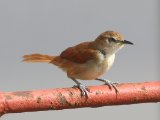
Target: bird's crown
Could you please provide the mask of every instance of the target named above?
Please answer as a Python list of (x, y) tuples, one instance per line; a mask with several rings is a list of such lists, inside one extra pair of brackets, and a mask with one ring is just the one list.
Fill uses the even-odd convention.
[(124, 38), (120, 33), (113, 31), (107, 31), (102, 33), (97, 37), (102, 39), (105, 38), (110, 38), (108, 39), (113, 38), (116, 40), (123, 41), (124, 39)]

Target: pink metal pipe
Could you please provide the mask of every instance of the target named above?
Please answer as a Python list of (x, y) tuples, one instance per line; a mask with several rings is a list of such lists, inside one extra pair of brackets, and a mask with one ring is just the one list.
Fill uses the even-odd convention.
[(61, 88), (46, 90), (21, 91), (17, 92), (0, 92), (0, 115), (2, 116), (3, 114), (10, 113), (29, 112), (34, 111), (55, 110), (68, 109), (86, 107), (96, 107), (112, 105), (121, 105), (128, 104), (143, 103), (156, 102), (160, 102), (160, 82), (159, 81), (155, 82), (134, 83), (118, 84), (117, 87), (119, 91), (120, 92), (116, 95), (114, 89), (110, 90), (108, 86), (104, 85), (98, 86), (92, 86), (88, 87), (90, 90), (88, 97), (82, 96), (80, 90), (77, 88)]

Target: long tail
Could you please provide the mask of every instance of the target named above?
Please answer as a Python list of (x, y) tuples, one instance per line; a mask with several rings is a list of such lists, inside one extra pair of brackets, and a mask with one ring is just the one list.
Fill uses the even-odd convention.
[(26, 62), (51, 62), (54, 58), (54, 56), (45, 55), (39, 54), (33, 54), (29, 55), (24, 55), (23, 57), (23, 61)]

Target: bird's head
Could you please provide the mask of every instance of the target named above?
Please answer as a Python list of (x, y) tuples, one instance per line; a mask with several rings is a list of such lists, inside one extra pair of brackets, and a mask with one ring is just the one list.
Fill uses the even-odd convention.
[(133, 45), (133, 43), (129, 41), (123, 39), (125, 38), (120, 34), (117, 32), (111, 31), (107, 31), (101, 34), (96, 38), (94, 42), (95, 44), (96, 49), (103, 50), (105, 50), (107, 54), (113, 54), (117, 52), (117, 51), (123, 47), (124, 47), (124, 45), (128, 44)]

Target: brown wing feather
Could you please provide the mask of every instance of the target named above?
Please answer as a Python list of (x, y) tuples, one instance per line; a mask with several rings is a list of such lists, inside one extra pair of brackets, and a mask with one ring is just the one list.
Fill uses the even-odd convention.
[(73, 62), (82, 64), (92, 59), (96, 58), (96, 51), (92, 49), (91, 50), (90, 43), (92, 42), (85, 42), (80, 44), (79, 44), (73, 47), (71, 47), (67, 49), (61, 53), (60, 57), (68, 60)]

